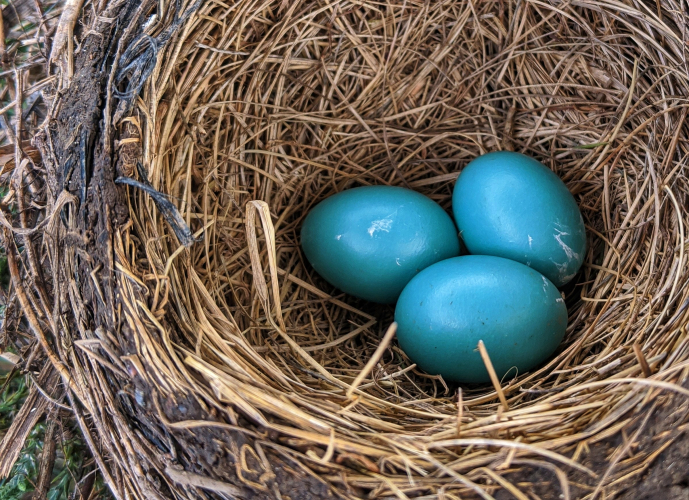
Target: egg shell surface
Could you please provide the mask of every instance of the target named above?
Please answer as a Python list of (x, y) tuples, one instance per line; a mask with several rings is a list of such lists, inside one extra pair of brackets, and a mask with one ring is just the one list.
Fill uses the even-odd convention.
[(574, 198), (560, 178), (548, 168), (534, 159), (519, 153), (503, 151), (485, 154), (470, 162), (462, 171), (456, 183), (453, 194), (453, 214), (463, 240), (470, 254), (499, 256), (526, 264), (543, 274), (557, 286), (562, 286), (573, 278), (584, 262), (586, 247), (586, 239), (584, 221)]
[(413, 276), (430, 265), (459, 254), (458, 232), (450, 216), (433, 200), (413, 190), (390, 186), (365, 186), (346, 190), (326, 199), (313, 208), (304, 220), (301, 231), (301, 244), (308, 261), (324, 279), (346, 293), (377, 303), (394, 303), (405, 286)]
[(486, 383), (490, 381), (487, 369), (477, 349), (479, 340), (483, 340), (498, 377), (521, 374), (542, 364), (557, 348), (564, 336), (567, 324), (567, 310), (559, 291), (548, 279), (533, 269), (515, 261), (493, 256), (468, 255), (445, 260), (428, 267), (413, 278), (400, 295), (395, 312), (395, 320), (398, 324), (397, 337), (400, 346), (413, 362), (429, 374), (440, 374), (447, 380), (466, 383)]

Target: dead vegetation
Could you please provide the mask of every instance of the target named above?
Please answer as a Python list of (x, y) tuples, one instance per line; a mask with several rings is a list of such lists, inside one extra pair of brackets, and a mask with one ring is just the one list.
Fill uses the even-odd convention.
[[(116, 498), (317, 498), (500, 498), (506, 492), (521, 500), (536, 496), (535, 469), (556, 498), (609, 498), (642, 475), (655, 458), (682, 433), (685, 415), (643, 447), (637, 445), (655, 411), (672, 403), (683, 416), (685, 383), (689, 368), (686, 164), (689, 153), (688, 13), (683, 1), (474, 2), (240, 1), (233, 3), (147, 3), (94, 18), (94, 23), (120, 15), (94, 53), (116, 54), (103, 74), (103, 116), (91, 150), (94, 171), (57, 198), (68, 215), (51, 220), (44, 237), (59, 244), (48, 259), (65, 286), (61, 325), (51, 323), (54, 311), (34, 292), (26, 298), (43, 316), (29, 320), (35, 332), (53, 331), (57, 340), (68, 334), (78, 348), (58, 347), (53, 362), (70, 388), (71, 406), (84, 405), (83, 427)], [(566, 339), (556, 357), (541, 369), (503, 381), (498, 391), (488, 386), (456, 388), (417, 370), (392, 340), (379, 350), (393, 310), (353, 300), (328, 286), (305, 263), (297, 240), (302, 219), (315, 202), (351, 186), (370, 184), (408, 185), (449, 208), (453, 180), (472, 157), (504, 147), (535, 156), (564, 179), (580, 204), (590, 238), (586, 264), (575, 283), (564, 290), (570, 316)], [(69, 235), (86, 229), (100, 243), (65, 244)], [(162, 193), (174, 206), (171, 218), (160, 217), (161, 202), (149, 193)], [(624, 443), (601, 454), (594, 451), (617, 435)], [(47, 153), (49, 177), (65, 160)], [(77, 198), (98, 218), (80, 216)], [(196, 239), (179, 242), (180, 230)], [(378, 349), (378, 363), (366, 366)]]

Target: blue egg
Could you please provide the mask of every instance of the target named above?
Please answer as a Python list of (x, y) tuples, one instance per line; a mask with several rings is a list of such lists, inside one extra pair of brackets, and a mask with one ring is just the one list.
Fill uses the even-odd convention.
[(400, 295), (395, 312), (395, 320), (398, 324), (397, 335), (400, 346), (413, 362), (429, 374), (440, 374), (447, 380), (469, 383), (485, 383), (490, 381), (487, 369), (477, 349), (479, 341), (483, 341), (498, 377), (521, 374), (542, 364), (556, 349), (562, 340), (567, 326), (567, 310), (559, 291), (545, 276), (520, 263), (499, 257), (470, 255), (445, 260), (428, 267), (413, 278)]
[(323, 278), (341, 290), (357, 297), (380, 303), (394, 303), (404, 287), (414, 275), (431, 264), (460, 254), (457, 230), (449, 215), (436, 203), (420, 193), (403, 188), (387, 186), (367, 186), (350, 189), (329, 197), (312, 209), (304, 221), (301, 232), (301, 244), (308, 261)]
[(573, 278), (583, 264), (586, 250), (586, 239), (584, 222), (576, 202), (564, 183), (550, 170), (539, 162), (522, 154), (511, 152), (494, 152), (480, 156), (464, 168), (456, 183), (453, 194), (453, 211), (460, 234), (470, 254), (499, 256), (526, 264), (543, 274), (557, 286), (562, 286)]

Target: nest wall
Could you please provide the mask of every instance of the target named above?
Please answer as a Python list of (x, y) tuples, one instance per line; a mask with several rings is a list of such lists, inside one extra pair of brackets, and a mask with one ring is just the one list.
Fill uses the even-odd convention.
[[(595, 445), (622, 433), (634, 443), (655, 410), (672, 403), (689, 373), (687, 227), (689, 108), (689, 15), (684, 2), (457, 2), (239, 1), (230, 5), (219, 1), (187, 6), (143, 24), (141, 20), (164, 4), (128, 13), (135, 39), (131, 62), (148, 57), (150, 71), (119, 62), (113, 104), (105, 109), (105, 133), (114, 134), (112, 176), (140, 182), (115, 188), (127, 215), (110, 229), (112, 283), (103, 301), (81, 294), (88, 307), (99, 309), (81, 321), (95, 332), (99, 317), (111, 317), (105, 337), (119, 358), (106, 365), (82, 353), (68, 362), (73, 372), (86, 372), (92, 381), (82, 398), (111, 409), (92, 417), (110, 484), (119, 498), (224, 496), (279, 498), (491, 498), (507, 492), (521, 499), (537, 493), (539, 481), (564, 498), (609, 496), (635, 480), (674, 437), (670, 433), (642, 446), (620, 446), (597, 462), (589, 459)], [(449, 210), (454, 181), (468, 161), (487, 151), (518, 150), (539, 159), (562, 178), (579, 203), (589, 235), (586, 262), (576, 279), (563, 290), (570, 317), (566, 337), (556, 355), (539, 369), (503, 380), (499, 392), (492, 386), (457, 387), (417, 369), (393, 340), (382, 342), (394, 308), (362, 302), (339, 292), (312, 271), (299, 247), (299, 228), (308, 210), (326, 197), (357, 185), (400, 185), (422, 192)], [(172, 220), (163, 204), (159, 192), (175, 206)], [(132, 89), (142, 92), (131, 104), (123, 104)]]

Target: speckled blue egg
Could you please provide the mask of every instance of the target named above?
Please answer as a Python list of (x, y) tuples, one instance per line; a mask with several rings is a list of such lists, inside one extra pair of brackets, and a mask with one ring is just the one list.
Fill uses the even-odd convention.
[(484, 342), (491, 361), (499, 378), (521, 374), (542, 364), (556, 349), (562, 340), (567, 326), (567, 310), (560, 293), (553, 283), (535, 270), (515, 261), (493, 256), (468, 255), (445, 260), (428, 267), (413, 278), (400, 295), (395, 312), (395, 320), (398, 324), (397, 335), (400, 346), (413, 362), (429, 374), (440, 374), (447, 380), (468, 383), (485, 383), (490, 381), (487, 369), (477, 349), (480, 339)]
[(311, 210), (304, 221), (301, 232), (301, 244), (305, 255), (315, 270), (327, 281), (346, 293), (378, 303), (393, 303), (411, 278), (430, 264), (459, 255), (458, 232), (450, 217), (437, 203), (416, 191), (390, 186), (366, 186), (347, 190), (325, 199)]
[(562, 286), (573, 278), (583, 264), (586, 248), (586, 239), (584, 222), (575, 199), (558, 176), (538, 161), (522, 154), (502, 151), (485, 154), (470, 162), (461, 173), (456, 183), (453, 194), (453, 213), (464, 242), (470, 254), (499, 256), (520, 262), (535, 269), (544, 275), (557, 286)]

